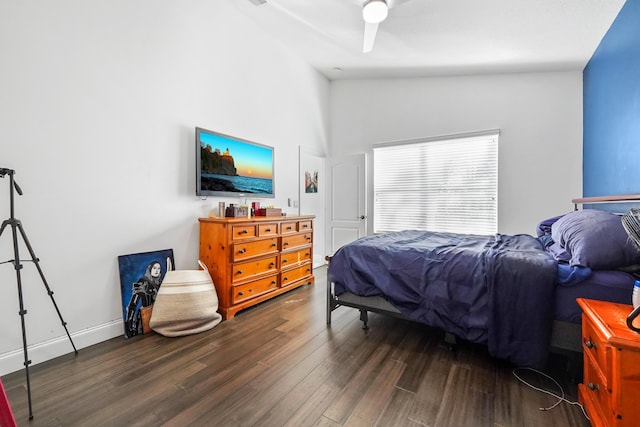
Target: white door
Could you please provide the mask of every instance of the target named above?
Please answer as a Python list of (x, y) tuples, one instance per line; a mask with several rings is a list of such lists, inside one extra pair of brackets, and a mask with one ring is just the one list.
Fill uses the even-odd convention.
[(332, 255), (343, 245), (366, 235), (367, 225), (366, 182), (366, 153), (328, 160), (328, 177), (330, 189), (327, 206), (327, 230), (328, 254)]

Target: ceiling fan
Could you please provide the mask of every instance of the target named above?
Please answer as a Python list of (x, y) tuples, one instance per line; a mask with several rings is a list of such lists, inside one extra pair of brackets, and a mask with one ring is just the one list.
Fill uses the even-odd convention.
[[(390, 10), (399, 5), (407, 2), (411, 0), (350, 0), (350, 3), (358, 6), (361, 10), (362, 18), (364, 21), (363, 53), (367, 53), (372, 51), (379, 24), (387, 18)], [(269, 4), (276, 9), (328, 38), (333, 37), (320, 26), (313, 24), (314, 19), (305, 18), (302, 13), (291, 10), (285, 5), (292, 0), (247, 0), (257, 6), (265, 4)], [(340, 13), (347, 13), (347, 6), (337, 8), (335, 6), (344, 5), (343, 0), (333, 0), (333, 2), (327, 1), (323, 7), (325, 12), (334, 10)]]
[(407, 0), (355, 0), (356, 2), (361, 3), (363, 8), (362, 13), (363, 19), (365, 23), (364, 31), (363, 54), (372, 51), (379, 24), (387, 18), (390, 9), (396, 6), (397, 4), (406, 2)]

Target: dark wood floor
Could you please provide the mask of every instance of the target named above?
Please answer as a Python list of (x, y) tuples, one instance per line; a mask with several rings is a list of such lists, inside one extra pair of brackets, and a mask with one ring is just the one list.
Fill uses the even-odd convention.
[[(316, 269), (316, 285), (303, 287), (248, 310), (204, 333), (178, 338), (166, 338), (154, 333), (129, 339), (117, 338), (80, 350), (78, 356), (70, 355), (30, 367), (34, 419), (29, 422), (24, 370), (2, 377), (17, 423), (26, 426), (284, 426), (563, 426), (589, 426), (578, 406), (564, 403), (549, 411), (538, 410), (556, 403), (555, 398), (529, 388), (516, 379), (509, 364), (490, 358), (484, 346), (460, 343), (453, 352), (444, 343), (442, 333), (424, 326), (374, 314), (370, 315), (369, 330), (363, 331), (357, 310), (342, 307), (334, 312), (332, 326), (328, 329), (325, 323), (325, 268)], [(560, 381), (569, 399), (575, 400), (577, 386), (566, 379), (563, 357), (553, 357), (548, 372)], [(523, 372), (535, 385), (553, 387), (533, 373)]]

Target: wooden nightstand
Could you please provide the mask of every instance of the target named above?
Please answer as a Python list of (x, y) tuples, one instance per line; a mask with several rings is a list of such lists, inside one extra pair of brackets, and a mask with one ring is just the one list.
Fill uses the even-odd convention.
[(626, 318), (632, 310), (632, 305), (619, 304), (579, 298), (577, 301), (583, 311), (582, 320), (582, 330), (584, 357), (584, 383), (578, 385), (579, 401), (584, 405), (593, 427), (604, 426), (640, 426), (640, 335), (627, 327)]

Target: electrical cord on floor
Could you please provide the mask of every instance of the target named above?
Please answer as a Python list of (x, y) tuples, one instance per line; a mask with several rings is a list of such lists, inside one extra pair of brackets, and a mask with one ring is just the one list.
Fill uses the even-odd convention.
[[(573, 405), (579, 406), (583, 414), (587, 420), (590, 420), (582, 404), (578, 403), (580, 402), (571, 401), (565, 398), (565, 394), (562, 387), (555, 379), (544, 373), (535, 369), (526, 367), (521, 367), (513, 369), (512, 373), (518, 380), (534, 390), (550, 395), (558, 399), (554, 404), (548, 407), (540, 407), (539, 410), (544, 411), (548, 411), (554, 408), (563, 402)], [(557, 386), (560, 391), (561, 395), (556, 394), (552, 392), (535, 386), (529, 383), (518, 375), (517, 370), (526, 370), (534, 372), (543, 376), (552, 381)]]

